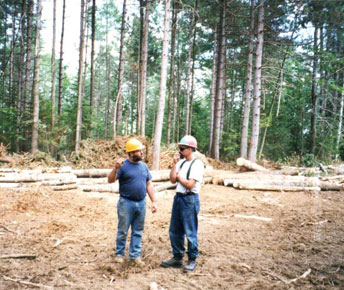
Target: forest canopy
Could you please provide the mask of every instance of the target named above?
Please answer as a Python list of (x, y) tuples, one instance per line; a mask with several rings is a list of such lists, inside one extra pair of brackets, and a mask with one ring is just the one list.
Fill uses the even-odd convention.
[[(108, 140), (131, 134), (145, 136), (154, 143), (153, 153), (176, 143), (185, 135), (194, 135), (198, 141), (199, 150), (218, 160), (230, 161), (239, 156), (254, 160), (263, 158), (283, 162), (295, 160), (306, 165), (312, 165), (317, 161), (330, 162), (344, 158), (343, 125), (344, 89), (344, 1), (299, 0), (221, 0), (217, 1), (199, 0), (124, 0), (120, 1), (102, 0), (80, 0), (77, 11), (72, 9), (71, 1), (3, 0), (0, 4), (0, 141), (12, 152), (28, 152), (43, 151), (55, 158), (73, 151), (78, 152), (82, 140)], [(73, 12), (74, 25), (78, 25), (78, 34), (73, 36), (78, 42), (78, 51), (75, 55), (73, 64), (67, 62), (72, 51), (66, 50), (70, 25), (66, 16)], [(44, 12), (52, 21), (47, 22), (42, 19), (42, 10), (50, 8)], [(153, 157), (153, 166), (159, 167), (159, 163)]]

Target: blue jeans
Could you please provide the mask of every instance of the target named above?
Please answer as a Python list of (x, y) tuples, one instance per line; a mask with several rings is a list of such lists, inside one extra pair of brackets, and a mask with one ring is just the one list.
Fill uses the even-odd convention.
[(189, 259), (194, 259), (199, 256), (198, 247), (198, 214), (200, 210), (200, 203), (198, 194), (191, 195), (182, 196), (178, 195), (175, 195), (173, 204), (170, 224), (169, 233), (172, 249), (172, 254), (180, 257), (184, 256), (185, 252), (184, 240), (186, 235), (187, 241), (187, 252)]
[(146, 209), (146, 203), (144, 198), (142, 201), (134, 201), (121, 197), (120, 197), (117, 204), (118, 224), (117, 236), (116, 241), (116, 256), (124, 256), (125, 252), (126, 241), (129, 227), (131, 226), (131, 235), (129, 251), (129, 258), (134, 259), (139, 258), (141, 254), (142, 242), (142, 234), (144, 229), (144, 225)]

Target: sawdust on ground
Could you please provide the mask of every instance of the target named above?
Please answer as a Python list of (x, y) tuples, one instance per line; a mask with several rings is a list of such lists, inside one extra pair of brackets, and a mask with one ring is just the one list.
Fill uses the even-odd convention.
[[(54, 192), (47, 189), (25, 191), (0, 189), (0, 289), (29, 289), (35, 287), (47, 289), (149, 289), (150, 282), (166, 289), (344, 289), (344, 197), (342, 192), (273, 192), (241, 191), (221, 186), (205, 185), (201, 193), (201, 210), (199, 218), (199, 245), (200, 253), (196, 272), (187, 276), (180, 269), (164, 269), (159, 266), (162, 260), (171, 256), (168, 231), (171, 208), (174, 191), (166, 191), (158, 194), (159, 210), (155, 215), (147, 211), (146, 223), (143, 238), (143, 260), (147, 265), (142, 269), (125, 262), (122, 266), (114, 263), (114, 251), (117, 221), (116, 206), (118, 195), (97, 193), (89, 194), (79, 191)], [(34, 259), (17, 259), (5, 257), (18, 254), (33, 255)], [(147, 200), (148, 208), (151, 201)]]

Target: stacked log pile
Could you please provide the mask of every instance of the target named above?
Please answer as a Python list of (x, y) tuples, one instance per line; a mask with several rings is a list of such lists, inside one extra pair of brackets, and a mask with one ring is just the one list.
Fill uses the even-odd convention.
[[(112, 169), (86, 169), (82, 170), (78, 169), (73, 169), (69, 167), (62, 167), (64, 168), (46, 169), (24, 170), (9, 168), (0, 168), (0, 188), (32, 189), (34, 188), (47, 186), (55, 191), (78, 189), (87, 192), (109, 192), (118, 193), (119, 189), (118, 182), (109, 185), (106, 178)], [(166, 189), (175, 188), (176, 184), (169, 183), (169, 170), (161, 170), (157, 171), (151, 171), (153, 184), (156, 191), (162, 191)]]
[[(211, 183), (218, 185), (229, 186), (238, 189), (250, 190), (281, 191), (337, 191), (344, 190), (344, 174), (329, 176), (313, 176), (295, 175), (296, 168), (290, 169), (272, 170), (268, 170), (256, 164), (253, 164), (246, 160), (239, 160), (238, 163), (242, 167), (250, 171), (243, 172), (223, 170), (214, 170), (210, 168), (205, 171), (204, 183)], [(22, 170), (10, 168), (0, 168), (0, 188), (9, 188), (24, 189), (38, 187), (49, 187), (55, 191), (76, 189), (88, 192), (109, 192), (118, 193), (119, 189), (118, 182), (111, 184), (107, 184), (107, 176), (111, 171), (111, 169), (73, 169), (70, 167), (63, 167), (59, 168), (27, 170)], [(165, 190), (175, 188), (177, 184), (172, 184), (169, 180), (169, 170), (160, 170), (158, 171), (151, 171), (153, 179), (152, 179), (156, 192)], [(303, 173), (302, 169), (299, 173)]]

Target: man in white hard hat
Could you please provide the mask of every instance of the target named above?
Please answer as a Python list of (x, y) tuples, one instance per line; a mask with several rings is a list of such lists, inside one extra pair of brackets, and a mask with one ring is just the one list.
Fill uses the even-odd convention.
[(142, 150), (144, 147), (140, 141), (136, 139), (130, 139), (126, 144), (126, 151), (128, 154), (128, 159), (119, 158), (116, 162), (115, 167), (108, 176), (108, 182), (111, 183), (119, 179), (119, 191), (120, 197), (117, 204), (118, 222), (118, 226), (116, 242), (116, 261), (120, 263), (124, 262), (124, 255), (128, 231), (131, 225), (131, 237), (129, 251), (129, 256), (130, 260), (139, 266), (143, 266), (144, 263), (141, 259), (142, 235), (144, 227), (146, 208), (145, 196), (147, 192), (152, 202), (152, 212), (154, 213), (158, 210), (155, 198), (154, 188), (151, 180), (152, 176), (146, 164), (142, 162), (143, 154)]
[(162, 261), (161, 266), (166, 267), (183, 268), (183, 258), (185, 254), (185, 249), (184, 240), (186, 235), (187, 241), (187, 250), (188, 260), (184, 268), (184, 272), (194, 272), (196, 267), (196, 259), (199, 255), (198, 248), (198, 214), (200, 210), (199, 192), (200, 192), (204, 171), (204, 165), (200, 159), (194, 158), (193, 153), (197, 148), (197, 141), (193, 136), (187, 135), (182, 138), (178, 144), (180, 152), (176, 152), (173, 158), (173, 166), (170, 172), (170, 181), (177, 184), (176, 193), (173, 204), (169, 232), (173, 258)]

